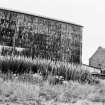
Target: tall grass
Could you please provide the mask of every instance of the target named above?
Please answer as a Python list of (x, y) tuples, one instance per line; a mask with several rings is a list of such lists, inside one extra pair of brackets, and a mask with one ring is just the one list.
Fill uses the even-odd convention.
[[(64, 62), (56, 62), (49, 60), (37, 58), (32, 60), (31, 58), (19, 56), (13, 56), (15, 57), (7, 56), (0, 56), (0, 68), (2, 73), (0, 73), (0, 100), (2, 102), (17, 102), (27, 104), (28, 101), (30, 105), (31, 105), (32, 101), (35, 105), (52, 105), (46, 102), (53, 100), (53, 102), (70, 103), (76, 102), (79, 100), (86, 100), (98, 102), (100, 101), (104, 101), (105, 97), (104, 98), (105, 94), (105, 85), (104, 81), (101, 81), (98, 85), (94, 85), (84, 84), (85, 85), (80, 84), (77, 82), (75, 81), (85, 80), (89, 75), (90, 77), (90, 73), (80, 65), (76, 65)], [(30, 73), (41, 72), (44, 78), (45, 75), (46, 79), (48, 75), (58, 75), (62, 76), (67, 80), (74, 80), (72, 81), (68, 81), (68, 83), (67, 85), (59, 84), (55, 85), (51, 85), (47, 80), (39, 82), (41, 81), (36, 82), (36, 79), (34, 85), (29, 81), (30, 82), (25, 81), (25, 82), (21, 80), (21, 75), (18, 75), (19, 79), (13, 79), (12, 81), (9, 79), (5, 80), (1, 78), (2, 77), (6, 77), (10, 78), (11, 76), (11, 72), (13, 73), (22, 74), (23, 77), (24, 75), (24, 73), (28, 72), (28, 75)], [(29, 78), (31, 77), (26, 77), (25, 79)], [(61, 103), (57, 104), (58, 105)]]
[(20, 74), (25, 73), (29, 73), (31, 71), (33, 73), (41, 72), (39, 73), (41, 73), (43, 77), (47, 78), (49, 74), (50, 75), (57, 75), (62, 76), (65, 78), (63, 79), (69, 80), (73, 80), (77, 81), (81, 79), (84, 81), (85, 81), (85, 79), (91, 74), (85, 69), (83, 69), (81, 65), (71, 64), (66, 62), (54, 61), (39, 58), (33, 59), (31, 57), (17, 56), (16, 56), (0, 56), (0, 68), (3, 73), (11, 72)]
[[(42, 85), (34, 84), (36, 85), (31, 84), (28, 82), (24, 82), (16, 80), (10, 81), (3, 81), (0, 77), (0, 97), (1, 101), (8, 102), (6, 101), (15, 102), (21, 102), (25, 103), (34, 101), (34, 103), (36, 102), (38, 103), (34, 105), (51, 105), (53, 104), (47, 104), (47, 102), (52, 101), (56, 103), (56, 102), (67, 103), (74, 103), (80, 100), (86, 100), (96, 102), (100, 102), (105, 99), (105, 88), (105, 84), (104, 82), (99, 84), (100, 85), (94, 85), (84, 84), (84, 85), (77, 83), (79, 82), (68, 81), (68, 85), (60, 85), (62, 84), (54, 85), (50, 85), (47, 81), (43, 81)], [(43, 103), (45, 102), (46, 104)], [(56, 104), (59, 105), (61, 104)], [(28, 105), (27, 103), (26, 105)], [(30, 103), (29, 105), (31, 105)], [(33, 105), (35, 104), (31, 104)], [(90, 105), (92, 105), (91, 103)], [(39, 103), (41, 104), (38, 104)]]

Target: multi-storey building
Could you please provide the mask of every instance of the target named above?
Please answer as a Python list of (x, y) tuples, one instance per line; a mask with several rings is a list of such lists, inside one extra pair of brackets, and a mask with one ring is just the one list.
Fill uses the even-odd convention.
[(82, 27), (83, 26), (72, 23), (69, 23), (67, 22), (54, 19), (47, 18), (45, 17), (37, 16), (25, 13), (17, 12), (9, 10), (4, 9), (0, 9), (0, 44), (3, 45), (13, 46), (15, 45), (17, 47), (27, 48), (34, 47), (34, 54), (36, 57), (40, 57), (54, 60), (58, 60), (62, 61), (78, 63), (82, 63)]

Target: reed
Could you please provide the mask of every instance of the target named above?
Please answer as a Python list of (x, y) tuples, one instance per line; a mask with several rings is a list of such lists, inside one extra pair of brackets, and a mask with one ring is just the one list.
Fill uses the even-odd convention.
[(3, 73), (5, 73), (9, 72), (21, 74), (24, 73), (29, 73), (31, 71), (33, 73), (35, 73), (40, 72), (44, 77), (48, 77), (48, 75), (57, 75), (62, 76), (65, 78), (63, 79), (70, 80), (79, 81), (83, 75), (85, 75), (84, 78), (85, 79), (90, 75), (89, 71), (85, 70), (87, 69), (82, 68), (82, 66), (78, 64), (68, 63), (67, 62), (53, 61), (45, 59), (38, 58), (34, 59), (30, 58), (32, 57), (16, 56), (0, 56), (0, 68)]

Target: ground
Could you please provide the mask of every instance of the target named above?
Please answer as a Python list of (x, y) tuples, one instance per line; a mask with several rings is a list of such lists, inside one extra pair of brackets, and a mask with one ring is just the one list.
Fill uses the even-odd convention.
[(51, 85), (47, 80), (45, 81), (38, 80), (38, 79), (33, 82), (34, 83), (18, 80), (19, 79), (9, 80), (5, 80), (1, 78), (0, 79), (0, 105), (104, 105), (105, 97), (105, 80), (100, 80), (100, 83), (95, 85), (83, 84), (77, 83), (79, 82), (68, 81), (68, 83), (66, 84)]

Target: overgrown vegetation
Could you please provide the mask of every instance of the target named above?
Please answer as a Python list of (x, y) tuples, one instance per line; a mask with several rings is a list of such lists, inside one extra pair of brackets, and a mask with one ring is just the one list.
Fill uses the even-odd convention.
[(48, 76), (49, 75), (56, 75), (61, 76), (65, 79), (63, 80), (70, 80), (82, 82), (93, 82), (90, 80), (93, 80), (91, 74), (90, 75), (89, 71), (85, 70), (80, 66), (82, 65), (77, 65), (71, 64), (64, 62), (57, 61), (57, 62), (49, 60), (36, 58), (37, 59), (32, 60), (32, 58), (19, 56), (1, 56), (0, 59), (0, 66), (1, 72), (5, 73), (9, 72), (15, 74), (13, 73), (17, 74), (30, 73), (28, 72), (35, 73), (41, 73), (41, 74), (44, 78), (45, 80)]
[[(73, 105), (73, 103), (77, 103), (80, 100), (87, 100), (91, 102), (104, 102), (104, 85), (105, 85), (104, 81), (98, 79), (98, 83), (93, 85), (90, 85), (90, 83), (94, 83), (96, 81), (95, 80), (87, 70), (83, 69), (81, 65), (76, 65), (64, 62), (61, 62), (57, 61), (57, 62), (49, 60), (39, 58), (33, 59), (29, 57), (17, 56), (0, 56), (0, 71), (1, 69), (0, 78), (0, 102), (5, 103), (12, 103), (20, 105), (56, 105), (60, 105), (61, 103), (65, 103), (62, 105), (67, 105), (66, 103)], [(56, 79), (56, 76), (61, 77), (63, 77), (64, 81), (59, 81), (59, 78)], [(79, 84), (81, 83), (86, 83), (84, 84)], [(10, 105), (12, 104), (7, 104)]]
[[(18, 80), (17, 78), (14, 78), (11, 82), (11, 79), (7, 78), (9, 79), (4, 80), (3, 77), (0, 76), (0, 104), (2, 101), (2, 105), (4, 103), (10, 105), (13, 103), (17, 105), (18, 102), (18, 105), (63, 105), (75, 105), (73, 104), (79, 105), (83, 105), (82, 104), (75, 104), (79, 101), (83, 100), (81, 101), (87, 100), (87, 102), (94, 102), (88, 105), (95, 105), (93, 103), (96, 102), (101, 102), (101, 104), (104, 100), (105, 92), (105, 82), (101, 80), (100, 79), (100, 83), (98, 85), (80, 84), (78, 82), (68, 81), (66, 85), (65, 84), (51, 85), (47, 80), (40, 82), (34, 82), (34, 84), (33, 84), (29, 81), (27, 81), (27, 79), (28, 77), (25, 78), (25, 80), (19, 79), (22, 78), (18, 76)], [(37, 78), (33, 80), (35, 81), (39, 79)], [(84, 105), (87, 105), (83, 101)]]

